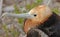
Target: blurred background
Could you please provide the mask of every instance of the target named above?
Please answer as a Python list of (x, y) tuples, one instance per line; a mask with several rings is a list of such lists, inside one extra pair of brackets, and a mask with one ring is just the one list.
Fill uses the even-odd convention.
[[(8, 13), (6, 12), (11, 13), (16, 13), (17, 14), (29, 12), (29, 10), (30, 10), (36, 6), (45, 4), (46, 2), (46, 0), (0, 0), (0, 37), (24, 37), (25, 35), (23, 29), (24, 24), (23, 26), (24, 22), (24, 19), (11, 17), (7, 17), (5, 16), (1, 17), (1, 15), (4, 13)], [(51, 0), (51, 1), (48, 6), (51, 8), (52, 12), (54, 12), (58, 15), (60, 16), (60, 0)]]

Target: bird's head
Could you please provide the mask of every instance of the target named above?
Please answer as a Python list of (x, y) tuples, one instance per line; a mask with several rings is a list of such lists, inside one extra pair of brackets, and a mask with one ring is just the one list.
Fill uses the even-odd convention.
[(48, 16), (49, 18), (52, 14), (52, 13), (49, 7), (44, 5), (40, 5), (30, 10), (29, 13), (31, 15), (35, 17), (30, 19), (31, 20), (37, 22), (43, 23), (47, 18), (48, 20)]
[(52, 14), (51, 10), (48, 6), (42, 5), (40, 5), (30, 10), (29, 13), (31, 15), (35, 17), (30, 19), (27, 18), (27, 19), (24, 24), (24, 31), (27, 33), (30, 29), (35, 27), (41, 24), (42, 23), (44, 23)]

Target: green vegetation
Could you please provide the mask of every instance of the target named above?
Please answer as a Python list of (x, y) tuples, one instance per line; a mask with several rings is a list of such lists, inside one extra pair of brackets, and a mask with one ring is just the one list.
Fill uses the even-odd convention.
[(8, 32), (7, 25), (4, 24), (2, 28), (6, 33), (6, 37), (8, 37)]
[(37, 6), (41, 4), (42, 2), (42, 0), (35, 0), (37, 1), (31, 4), (27, 4), (26, 7), (27, 10), (31, 10), (32, 8)]
[[(18, 14), (22, 13), (20, 12), (16, 5), (14, 5), (15, 11), (13, 11), (17, 14)], [(18, 22), (21, 24), (22, 24), (24, 19), (20, 18), (18, 18)]]
[(10, 32), (11, 36), (15, 37), (19, 37), (18, 36), (20, 33), (13, 27), (12, 26), (10, 30), (6, 27), (8, 26), (4, 24), (2, 28), (5, 32), (6, 33), (6, 37), (10, 37), (8, 36)]
[(55, 8), (51, 10), (53, 11), (51, 12), (57, 13), (55, 14), (59, 14), (60, 13), (58, 9), (59, 8)]

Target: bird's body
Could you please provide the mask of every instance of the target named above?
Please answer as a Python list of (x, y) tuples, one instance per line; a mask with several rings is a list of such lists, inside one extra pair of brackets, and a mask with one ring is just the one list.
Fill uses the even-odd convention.
[(26, 19), (24, 23), (24, 31), (26, 32), (27, 36), (28, 37), (35, 37), (34, 34), (39, 35), (37, 34), (33, 31), (29, 31), (33, 28), (35, 28), (41, 30), (45, 33), (50, 37), (60, 37), (60, 16), (59, 16), (51, 11), (49, 7), (42, 5), (37, 7), (36, 7), (31, 10), (29, 14), (36, 14), (35, 17), (35, 18), (30, 19)]
[[(50, 37), (60, 37), (60, 16), (59, 16), (54, 13), (53, 14), (51, 17), (50, 16), (48, 20), (41, 24), (37, 26), (36, 25), (36, 29), (37, 29), (41, 30), (45, 33)], [(35, 33), (36, 34), (32, 29), (29, 29), (33, 31), (28, 31), (27, 37), (31, 37), (35, 35), (36, 37)], [(37, 35), (39, 36), (38, 33)]]
[(49, 37), (60, 37), (60, 16), (56, 15), (58, 14), (53, 13), (53, 15), (46, 21), (40, 26), (36, 27), (46, 33)]

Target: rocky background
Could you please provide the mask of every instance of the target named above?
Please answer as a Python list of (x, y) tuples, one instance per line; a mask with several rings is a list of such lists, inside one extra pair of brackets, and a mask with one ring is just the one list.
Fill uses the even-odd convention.
[[(20, 14), (21, 13), (25, 13), (32, 9), (34, 7), (38, 5), (40, 5), (44, 3), (45, 2), (47, 1), (43, 0), (0, 0), (0, 37), (25, 37), (25, 34), (23, 30), (23, 25), (24, 27), (23, 22), (24, 24), (24, 19), (17, 18), (4, 16), (2, 18), (1, 16), (5, 13), (7, 12), (12, 13)], [(49, 6), (52, 10), (53, 11), (58, 15), (60, 16), (60, 0), (52, 0), (49, 5)]]

